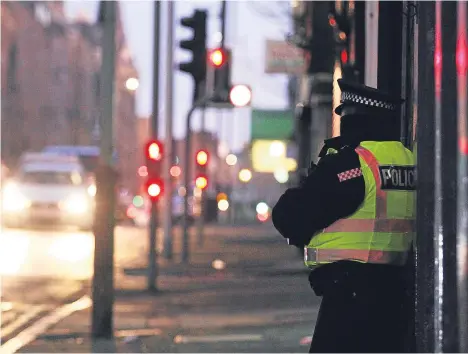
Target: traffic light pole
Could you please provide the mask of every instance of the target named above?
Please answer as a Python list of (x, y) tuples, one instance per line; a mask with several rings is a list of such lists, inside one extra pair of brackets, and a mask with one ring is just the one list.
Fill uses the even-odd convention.
[(166, 195), (164, 213), (164, 240), (163, 255), (165, 259), (172, 259), (173, 254), (172, 249), (173, 246), (172, 241), (172, 199), (173, 191), (170, 170), (172, 164), (173, 148), (173, 80), (174, 76), (173, 57), (174, 14), (174, 9), (176, 2), (170, 1), (167, 4), (167, 15), (168, 19), (167, 23), (168, 39), (168, 45), (169, 49), (166, 55), (166, 101), (165, 110), (166, 132), (166, 146), (164, 174), (164, 184), (166, 189), (165, 194)]
[[(160, 35), (159, 31), (160, 23), (160, 1), (156, 0), (154, 3), (154, 33), (153, 66), (153, 111), (151, 125), (151, 134), (153, 139), (158, 139), (158, 126), (159, 104), (159, 66), (160, 44)], [(157, 215), (158, 201), (153, 200), (151, 204), (151, 211), (149, 231), (149, 246), (148, 261), (147, 284), (148, 291), (156, 291), (157, 289), (156, 283), (157, 271), (157, 230), (158, 224)]]
[(92, 338), (113, 338), (113, 333), (114, 275), (114, 232), (115, 190), (117, 175), (113, 167), (113, 117), (115, 66), (115, 41), (116, 3), (109, 1), (101, 1), (100, 6), (99, 22), (103, 25), (101, 80), (100, 161), (96, 174), (96, 184), (97, 188), (94, 230), (95, 241), (94, 260), (94, 269), (92, 285)]
[(182, 250), (181, 259), (183, 263), (188, 263), (189, 257), (189, 227), (188, 223), (189, 207), (188, 199), (191, 193), (190, 177), (191, 177), (190, 165), (191, 139), (192, 132), (191, 131), (191, 123), (193, 114), (197, 108), (201, 108), (205, 106), (208, 100), (207, 96), (194, 103), (187, 115), (186, 122), (186, 139), (185, 143), (184, 172), (184, 185), (185, 189), (183, 214), (182, 225), (183, 229), (182, 240)]

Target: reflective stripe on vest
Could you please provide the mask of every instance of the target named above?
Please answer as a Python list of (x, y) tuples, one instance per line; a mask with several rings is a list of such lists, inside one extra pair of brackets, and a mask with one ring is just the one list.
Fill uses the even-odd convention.
[[(356, 219), (350, 218), (340, 219), (320, 232), (324, 234), (339, 233), (363, 233), (367, 232), (398, 233), (403, 234), (403, 237), (410, 237), (414, 231), (414, 220), (410, 219), (389, 219), (387, 216), (387, 193), (381, 189), (381, 181), (378, 166), (378, 162), (372, 152), (362, 146), (358, 146), (356, 151), (369, 167), (374, 178), (376, 191), (375, 202), (375, 219)], [(367, 249), (331, 248), (314, 248), (306, 246), (304, 250), (304, 258), (305, 262), (317, 263), (314, 265), (307, 264), (308, 267), (313, 269), (322, 263), (329, 263), (341, 260), (351, 260), (369, 263), (402, 265), (406, 262), (407, 256), (407, 251), (388, 251)]]
[[(408, 255), (404, 252), (389, 251), (369, 250), (343, 249), (327, 249), (305, 248), (305, 257), (306, 261), (320, 263), (329, 262), (333, 262), (346, 259), (349, 260), (362, 261), (368, 263), (404, 265)], [(315, 267), (311, 268), (315, 270)]]

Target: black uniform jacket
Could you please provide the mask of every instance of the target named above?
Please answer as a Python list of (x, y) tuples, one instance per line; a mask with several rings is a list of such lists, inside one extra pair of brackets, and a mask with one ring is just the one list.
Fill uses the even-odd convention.
[[(337, 221), (354, 213), (363, 203), (365, 195), (365, 182), (362, 176), (340, 182), (338, 174), (360, 167), (359, 157), (355, 149), (360, 143), (352, 143), (341, 137), (325, 140), (325, 145), (320, 154), (320, 159), (316, 167), (298, 187), (288, 189), (280, 198), (272, 211), (272, 222), (282, 236), (289, 239), (289, 243), (301, 248), (308, 244), (315, 233)], [(364, 264), (348, 261), (342, 261), (322, 266), (311, 272), (309, 279), (312, 287), (317, 295), (322, 295), (324, 291), (330, 284), (349, 283), (355, 284), (372, 279), (378, 279), (401, 278), (401, 272), (400, 267)], [(335, 148), (339, 153), (326, 155), (328, 148)]]
[[(333, 138), (325, 141), (325, 145), (320, 154), (321, 156), (317, 166), (302, 183), (299, 187), (288, 189), (280, 198), (272, 211), (272, 220), (275, 227), (285, 238), (289, 238), (290, 243), (300, 247), (308, 244), (313, 234), (338, 220), (354, 213), (363, 202), (365, 194), (365, 182), (362, 176), (341, 182), (338, 177), (340, 173), (360, 167), (359, 157), (355, 150), (356, 144), (347, 144), (340, 138)], [(338, 150), (337, 154), (325, 155), (329, 147)]]

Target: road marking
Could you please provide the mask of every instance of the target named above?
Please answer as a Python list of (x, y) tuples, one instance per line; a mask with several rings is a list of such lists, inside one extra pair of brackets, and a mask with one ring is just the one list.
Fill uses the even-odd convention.
[(42, 333), (55, 324), (77, 311), (83, 310), (91, 306), (92, 302), (90, 298), (86, 295), (72, 303), (64, 305), (56, 309), (49, 314), (43, 317), (21, 332), (15, 337), (6, 342), (5, 344), (0, 347), (0, 354), (11, 354), (16, 352), (20, 349), (33, 341)]
[(116, 338), (129, 337), (141, 337), (152, 336), (161, 335), (162, 333), (161, 329), (155, 328), (141, 328), (143, 329), (139, 329), (119, 330), (115, 331), (114, 335)]
[(202, 343), (225, 342), (248, 341), (261, 341), (264, 339), (263, 335), (255, 334), (234, 334), (230, 335), (221, 335), (199, 336), (190, 336), (178, 335), (174, 337), (174, 343), (178, 344), (187, 343)]
[(31, 310), (23, 314), (2, 329), (2, 334), (1, 332), (2, 337), (7, 337), (13, 333), (15, 331), (26, 324), (39, 314), (46, 309), (47, 309), (47, 306), (41, 305), (39, 306), (33, 307)]

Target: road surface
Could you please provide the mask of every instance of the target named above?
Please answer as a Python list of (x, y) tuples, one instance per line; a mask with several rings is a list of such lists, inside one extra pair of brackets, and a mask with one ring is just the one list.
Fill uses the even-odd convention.
[[(307, 352), (307, 343), (299, 344), (312, 332), (319, 302), (308, 287), (306, 273), (297, 271), (297, 267), (290, 270), (287, 264), (298, 261), (297, 251), (288, 248), (280, 238), (247, 228), (209, 227), (206, 232), (204, 251), (193, 254), (192, 261), (196, 266), (188, 272), (178, 267), (176, 262), (160, 274), (160, 284), (173, 292), (150, 300), (118, 291), (124, 298), (116, 305), (115, 314), (118, 328), (134, 328), (124, 319), (139, 312), (150, 315), (144, 324), (137, 326), (139, 331), (154, 327), (158, 328), (158, 335), (124, 335), (120, 341), (124, 352), (166, 351), (183, 352)], [(60, 306), (71, 303), (88, 294), (93, 265), (93, 234), (71, 230), (32, 230), (4, 229), (0, 241), (0, 274), (2, 278), (2, 343), (14, 337)], [(116, 274), (124, 274), (144, 284), (147, 247), (147, 230), (118, 226), (115, 235), (115, 250)], [(45, 334), (29, 346), (23, 348), (22, 352), (71, 351), (70, 342), (59, 340), (64, 330), (73, 336), (86, 336), (77, 325), (89, 321), (89, 312), (85, 312), (61, 321), (58, 338)], [(176, 232), (175, 250), (180, 249), (180, 235)]]

